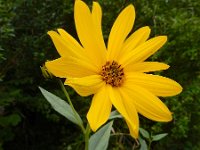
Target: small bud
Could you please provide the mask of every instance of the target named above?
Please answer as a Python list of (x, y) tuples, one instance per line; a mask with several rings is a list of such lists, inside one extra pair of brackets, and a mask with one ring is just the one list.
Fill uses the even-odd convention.
[(52, 79), (53, 77), (53, 76), (48, 70), (45, 65), (41, 66), (40, 67), (42, 72), (42, 76), (43, 74), (44, 78), (49, 79), (49, 78)]

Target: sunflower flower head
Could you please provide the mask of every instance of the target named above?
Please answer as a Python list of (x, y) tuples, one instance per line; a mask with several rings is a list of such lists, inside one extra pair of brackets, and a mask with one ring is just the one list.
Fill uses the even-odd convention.
[(61, 58), (52, 61), (48, 61), (44, 64), (47, 68), (55, 77), (66, 78), (65, 85), (71, 86), (76, 92), (82, 96), (94, 95), (87, 116), (88, 121), (92, 130), (95, 131), (100, 127), (108, 120), (113, 105), (124, 118), (129, 128), (131, 136), (138, 139), (139, 122), (138, 113), (154, 121), (167, 122), (172, 120), (172, 114), (163, 102), (158, 97), (164, 97), (177, 95), (182, 91), (182, 87), (176, 82), (168, 78), (148, 73), (150, 72), (164, 70), (170, 68), (167, 64), (156, 62), (152, 62), (144, 61), (148, 58), (164, 45), (167, 40), (167, 36), (159, 36), (149, 39), (150, 31), (149, 27), (142, 27), (137, 30), (129, 36), (128, 36), (133, 26), (135, 18), (135, 13), (134, 6), (132, 5), (127, 6), (118, 16), (113, 25), (109, 35), (107, 46), (105, 44), (102, 33), (101, 27), (102, 11), (100, 6), (97, 2), (93, 2), (92, 11), (82, 0), (75, 0), (74, 16), (77, 33), (81, 44), (75, 40), (72, 36), (62, 29), (48, 32)]

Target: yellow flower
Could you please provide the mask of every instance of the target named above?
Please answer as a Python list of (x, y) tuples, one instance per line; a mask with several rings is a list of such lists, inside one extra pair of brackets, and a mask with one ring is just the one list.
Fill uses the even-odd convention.
[(146, 73), (150, 72), (168, 69), (170, 67), (166, 64), (157, 62), (152, 62), (144, 61), (162, 47), (167, 40), (167, 36), (158, 36), (148, 40), (150, 32), (150, 28), (146, 26), (139, 29), (129, 36), (128, 35), (132, 29), (135, 18), (135, 13), (134, 6), (132, 5), (127, 6), (119, 15), (114, 23), (109, 36), (107, 47), (106, 46), (102, 35), (101, 24), (102, 13), (100, 5), (96, 2), (93, 2), (92, 11), (82, 0), (76, 0), (75, 3), (74, 14), (76, 29), (81, 45), (70, 35), (62, 29), (57, 29), (58, 32), (50, 31), (48, 33), (52, 39), (57, 50), (61, 57), (52, 61), (47, 61), (45, 65), (51, 73), (60, 78), (66, 78), (65, 85), (71, 86), (76, 92), (82, 96), (86, 96), (94, 94), (91, 105), (87, 117), (91, 128), (94, 132), (107, 121), (111, 112), (112, 104), (124, 118), (129, 128), (131, 134), (134, 138), (138, 137), (139, 122), (138, 113), (152, 120), (157, 121), (166, 122), (172, 120), (172, 114), (165, 105), (158, 97), (159, 96), (163, 97), (176, 95), (182, 91), (182, 87), (176, 82), (168, 78)]

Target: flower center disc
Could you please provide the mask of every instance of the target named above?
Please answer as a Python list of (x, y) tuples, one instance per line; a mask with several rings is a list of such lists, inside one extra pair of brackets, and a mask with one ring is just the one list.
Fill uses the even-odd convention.
[(112, 63), (108, 61), (103, 67), (102, 65), (102, 72), (101, 70), (100, 74), (102, 77), (103, 81), (105, 81), (107, 85), (108, 84), (109, 84), (114, 87), (118, 87), (123, 83), (124, 79), (124, 72), (122, 67), (121, 69), (121, 65), (118, 65), (118, 63), (114, 61), (112, 61)]

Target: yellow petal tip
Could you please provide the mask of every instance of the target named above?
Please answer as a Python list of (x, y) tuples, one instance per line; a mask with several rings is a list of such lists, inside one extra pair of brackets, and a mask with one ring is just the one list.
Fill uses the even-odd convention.
[(151, 28), (148, 26), (143, 27), (143, 29), (148, 33), (150, 33), (151, 32)]
[(93, 1), (93, 5), (98, 5), (99, 7), (99, 3), (95, 1)]
[(128, 8), (133, 9), (135, 9), (133, 5), (134, 4), (130, 4), (126, 7)]
[(51, 30), (52, 31), (48, 31), (47, 33), (50, 37), (54, 37), (59, 34), (55, 31)]
[(87, 116), (86, 117), (89, 123), (90, 127), (93, 132), (96, 132), (98, 128), (94, 123), (93, 124), (90, 118), (92, 117), (87, 114)]
[(66, 31), (64, 29), (60, 28), (57, 29), (58, 32), (62, 31)]
[(128, 9), (126, 10), (131, 12), (128, 13), (133, 13), (134, 16), (135, 14), (135, 7), (131, 4), (129, 5), (124, 9)]
[(167, 36), (163, 35), (164, 36), (158, 36), (160, 37), (160, 41), (161, 40), (165, 43), (167, 40)]
[(52, 34), (56, 31), (51, 31), (53, 30), (47, 32), (47, 34), (51, 36), (51, 34)]
[(178, 82), (177, 84), (177, 94), (180, 94), (182, 92), (183, 88)]
[(165, 114), (160, 121), (161, 122), (168, 122), (172, 121), (173, 117), (172, 116), (172, 112), (168, 111), (166, 112), (165, 113)]
[(170, 65), (166, 64), (166, 69), (169, 69), (170, 67)]
[(76, 0), (75, 3), (75, 5), (79, 4), (83, 4), (87, 6), (82, 0)]

